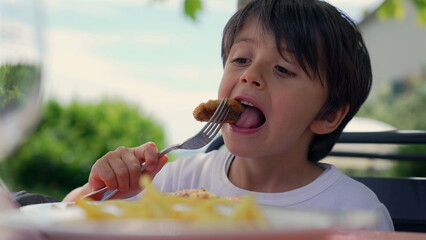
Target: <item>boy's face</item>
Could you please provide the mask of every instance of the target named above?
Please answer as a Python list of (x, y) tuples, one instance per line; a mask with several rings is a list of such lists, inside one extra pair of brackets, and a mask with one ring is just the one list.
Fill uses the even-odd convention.
[[(327, 88), (317, 79), (311, 79), (298, 65), (292, 55), (284, 51), (284, 60), (277, 49), (274, 36), (270, 33), (260, 30), (257, 26), (257, 19), (248, 20), (237, 36), (225, 64), (224, 73), (218, 93), (219, 97), (232, 97), (255, 107), (248, 107), (246, 112), (242, 114), (237, 124), (225, 124), (222, 131), (228, 149), (237, 156), (246, 157), (280, 157), (284, 156), (300, 158), (307, 155), (308, 147), (314, 134), (311, 126), (327, 97)], [(285, 45), (280, 46), (285, 50)]]

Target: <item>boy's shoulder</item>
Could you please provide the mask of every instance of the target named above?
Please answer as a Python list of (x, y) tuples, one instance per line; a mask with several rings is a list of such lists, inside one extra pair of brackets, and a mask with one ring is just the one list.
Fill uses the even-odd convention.
[(333, 165), (328, 165), (330, 169), (329, 174), (334, 176), (335, 181), (323, 192), (327, 193), (323, 195), (331, 195), (334, 200), (329, 199), (336, 204), (340, 205), (343, 209), (346, 206), (352, 208), (356, 207), (365, 208), (369, 208), (379, 206), (380, 202), (374, 192), (362, 183), (357, 181), (351, 177), (346, 175)]
[(272, 194), (259, 194), (262, 203), (267, 204), (283, 206), (287, 206), (307, 208), (315, 208), (327, 210), (369, 209), (371, 210), (379, 206), (380, 203), (375, 194), (367, 187), (361, 183), (346, 175), (333, 165), (321, 163), (320, 166), (324, 168), (324, 172), (319, 177), (309, 184), (297, 189), (287, 192)]

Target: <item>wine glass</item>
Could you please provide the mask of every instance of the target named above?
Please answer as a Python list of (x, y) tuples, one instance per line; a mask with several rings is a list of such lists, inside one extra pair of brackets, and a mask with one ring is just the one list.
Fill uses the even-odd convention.
[[(43, 59), (41, 12), (41, 3), (37, 0), (0, 0), (0, 161), (2, 161), (19, 147), (21, 139), (30, 132), (39, 119), (43, 100), (42, 97), (42, 81)], [(11, 198), (11, 195), (0, 177), (0, 212), (9, 209), (17, 208)]]

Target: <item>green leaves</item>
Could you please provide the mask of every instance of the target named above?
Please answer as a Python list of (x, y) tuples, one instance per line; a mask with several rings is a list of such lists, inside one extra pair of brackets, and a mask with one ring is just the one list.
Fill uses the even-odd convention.
[(425, 25), (426, 27), (426, 0), (412, 0), (412, 1), (416, 7), (417, 13), (417, 22), (422, 25)]
[(379, 19), (386, 20), (393, 18), (400, 19), (404, 18), (406, 13), (405, 8), (403, 2), (405, 0), (386, 0), (380, 7), (377, 12), (377, 17), (378, 15)]
[(202, 9), (202, 2), (199, 0), (185, 0), (184, 5), (184, 11), (186, 16), (187, 16), (194, 21), (196, 20), (198, 12), (200, 12)]
[[(377, 13), (378, 18), (382, 20), (397, 19), (401, 19), (405, 17), (406, 15), (406, 8), (404, 4), (407, 0), (385, 0), (378, 10)], [(415, 7), (417, 16), (417, 20), (418, 24), (426, 26), (426, 1), (424, 0), (411, 0), (411, 2)]]
[(6, 64), (0, 66), (0, 113), (4, 113), (12, 108), (16, 107), (22, 103), (28, 95), (40, 87), (40, 70), (37, 66), (33, 65), (23, 64), (20, 63), (16, 64), (10, 64), (6, 63)]
[(109, 151), (115, 150), (118, 146), (135, 147), (149, 141), (155, 142), (161, 150), (165, 145), (163, 129), (155, 120), (141, 113), (138, 107), (116, 100), (105, 100), (95, 104), (74, 101), (68, 105), (63, 105), (56, 101), (50, 100), (45, 106), (41, 123), (22, 145), (18, 151), (0, 164), (0, 174), (13, 191), (25, 190), (48, 195), (61, 199), (67, 193), (74, 188), (83, 185), (87, 180), (93, 163)]

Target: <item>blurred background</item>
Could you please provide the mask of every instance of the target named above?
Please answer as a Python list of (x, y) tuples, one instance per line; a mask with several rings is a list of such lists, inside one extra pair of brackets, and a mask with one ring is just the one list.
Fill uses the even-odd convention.
[[(222, 30), (230, 16), (237, 10), (239, 1), (230, 0), (45, 0), (43, 4), (45, 77), (44, 108), (42, 117), (33, 133), (29, 135), (6, 161), (0, 162), (0, 174), (12, 191), (25, 190), (45, 194), (60, 199), (72, 189), (85, 183), (93, 163), (104, 154), (121, 146), (133, 147), (149, 141), (156, 142), (161, 148), (169, 144), (180, 142), (197, 132), (204, 125), (192, 119), (192, 111), (199, 103), (215, 98), (222, 73), (222, 67), (220, 53)], [(358, 114), (358, 118), (349, 124), (347, 131), (375, 131), (397, 129), (426, 129), (426, 33), (426, 0), (328, 0), (353, 18), (363, 34), (372, 59), (374, 83), (370, 97)], [(350, 175), (399, 176), (426, 176), (426, 164), (398, 163), (391, 161), (367, 160), (357, 161), (329, 158), (325, 160), (337, 165)], [(377, 146), (370, 151), (409, 151), (405, 149), (393, 146)], [(172, 154), (172, 159), (193, 152), (179, 151)], [(415, 146), (414, 151), (426, 152), (425, 146)]]

